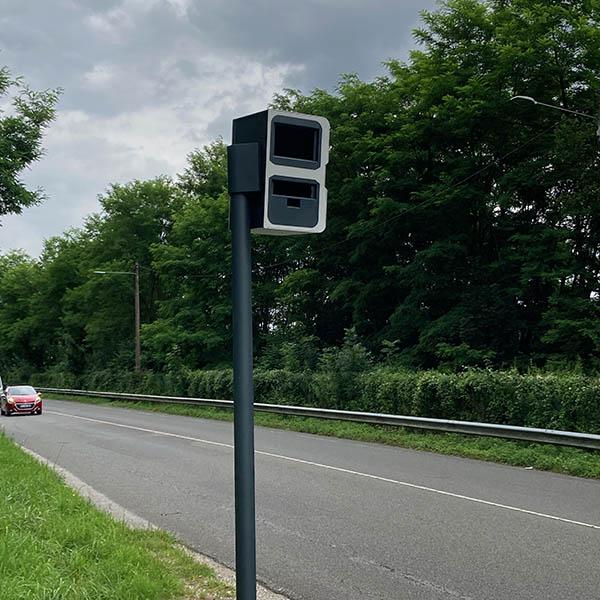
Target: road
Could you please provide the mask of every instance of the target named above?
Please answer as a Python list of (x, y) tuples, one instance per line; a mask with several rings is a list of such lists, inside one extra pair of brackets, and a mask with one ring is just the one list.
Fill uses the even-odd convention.
[[(600, 482), (391, 447), (258, 427), (256, 431), (258, 574), (264, 584), (297, 600), (397, 600), (406, 599), (447, 600), (549, 600), (598, 600), (600, 593)], [(234, 563), (233, 460), (231, 423), (47, 399), (42, 417), (2, 417), (0, 424), (7, 434), (28, 448), (57, 463), (126, 508), (173, 533), (190, 546), (231, 567)]]

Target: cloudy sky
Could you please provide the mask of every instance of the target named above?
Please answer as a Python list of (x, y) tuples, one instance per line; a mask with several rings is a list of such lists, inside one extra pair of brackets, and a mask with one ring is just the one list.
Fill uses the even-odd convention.
[(47, 201), (17, 216), (3, 217), (0, 230), (0, 252), (19, 247), (38, 256), (45, 238), (82, 224), (87, 215), (99, 209), (97, 198), (110, 184), (180, 172), (190, 151), (220, 136), (229, 141), (232, 117), (264, 109), (275, 93), (289, 86), (307, 92), (317, 87), (333, 90), (340, 73), (354, 72), (366, 80), (384, 72), (380, 62), (390, 57), (405, 58), (414, 44), (410, 31), (419, 23), (419, 10), (434, 7), (434, 0), (133, 0), (0, 0), (0, 65), (7, 65), (13, 73), (23, 75), (34, 89), (63, 87), (56, 121), (49, 127), (45, 139), (46, 156), (25, 174), (24, 179), (32, 187), (45, 189)]

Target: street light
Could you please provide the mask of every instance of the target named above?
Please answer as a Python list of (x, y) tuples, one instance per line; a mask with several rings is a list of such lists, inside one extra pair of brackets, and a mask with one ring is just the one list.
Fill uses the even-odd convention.
[(136, 261), (133, 272), (119, 271), (108, 271), (94, 270), (93, 273), (97, 274), (134, 275), (134, 296), (135, 318), (135, 371), (140, 373), (141, 367), (141, 334), (140, 303), (139, 280), (139, 265)]
[[(592, 115), (569, 109), (563, 107), (545, 103), (537, 100), (530, 96), (518, 95), (510, 98), (511, 101), (516, 100), (521, 100), (531, 102), (536, 105), (544, 106), (544, 107), (576, 115), (582, 117), (595, 120), (597, 119)], [(597, 120), (598, 122), (598, 128), (596, 133), (600, 141), (600, 113)]]

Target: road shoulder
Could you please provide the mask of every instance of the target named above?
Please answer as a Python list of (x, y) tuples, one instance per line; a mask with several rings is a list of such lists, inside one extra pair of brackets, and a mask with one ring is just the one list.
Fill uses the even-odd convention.
[[(157, 526), (145, 519), (115, 502), (64, 468), (22, 445), (15, 442), (22, 450), (39, 462), (56, 472), (65, 484), (74, 490), (83, 498), (103, 512), (132, 529), (153, 530), (160, 530)], [(220, 579), (230, 586), (235, 587), (235, 572), (224, 565), (215, 561), (210, 557), (189, 548), (179, 543), (178, 547), (197, 562), (211, 568)], [(257, 588), (257, 600), (288, 600), (288, 598), (274, 592), (259, 584)]]

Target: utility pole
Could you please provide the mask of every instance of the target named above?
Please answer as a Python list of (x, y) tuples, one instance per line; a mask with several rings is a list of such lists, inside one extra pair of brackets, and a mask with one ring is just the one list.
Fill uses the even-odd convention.
[(598, 108), (597, 127), (597, 131), (596, 131), (598, 142), (600, 142), (600, 89), (598, 92)]
[(135, 262), (133, 272), (119, 271), (112, 271), (94, 270), (93, 273), (107, 275), (123, 275), (134, 276), (134, 302), (135, 324), (135, 372), (138, 373), (141, 371), (141, 327), (140, 304), (140, 299), (139, 276), (140, 267), (138, 262)]
[(134, 291), (135, 321), (135, 371), (139, 373), (141, 370), (141, 328), (140, 305), (139, 273), (139, 264), (137, 261), (134, 266)]

